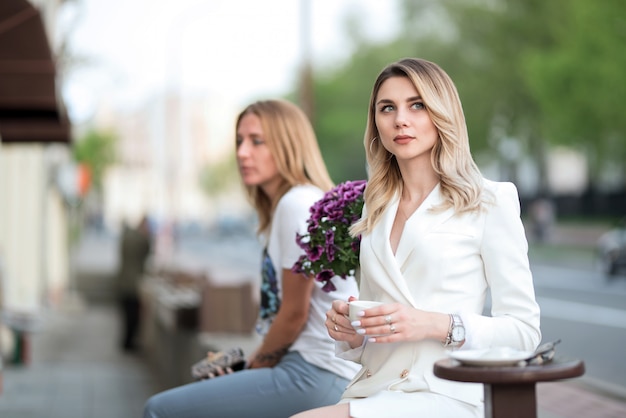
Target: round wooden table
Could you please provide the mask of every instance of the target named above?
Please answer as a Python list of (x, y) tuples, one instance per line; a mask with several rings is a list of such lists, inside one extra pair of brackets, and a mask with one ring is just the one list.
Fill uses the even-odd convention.
[(454, 381), (480, 383), (484, 383), (485, 418), (537, 418), (536, 383), (579, 377), (584, 374), (585, 368), (582, 360), (555, 357), (551, 362), (541, 365), (496, 367), (492, 366), (487, 367), (467, 366), (454, 359), (445, 359), (437, 361), (434, 366), (434, 375), (440, 378)]

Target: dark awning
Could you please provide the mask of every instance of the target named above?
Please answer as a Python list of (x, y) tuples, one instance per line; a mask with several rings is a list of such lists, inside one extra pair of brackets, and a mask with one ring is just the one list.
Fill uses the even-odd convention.
[(26, 0), (0, 0), (0, 138), (3, 143), (46, 142), (70, 142), (70, 127), (65, 110), (57, 94), (55, 65), (40, 13), (37, 9)]

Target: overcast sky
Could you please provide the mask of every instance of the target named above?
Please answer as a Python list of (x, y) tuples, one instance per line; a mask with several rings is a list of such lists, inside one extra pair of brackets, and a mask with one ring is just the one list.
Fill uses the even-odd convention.
[[(303, 0), (82, 0), (82, 7), (75, 20), (78, 24), (72, 32), (72, 50), (90, 58), (92, 63), (72, 72), (64, 94), (70, 114), (75, 121), (87, 120), (103, 100), (116, 107), (136, 107), (168, 88), (190, 90), (200, 93), (208, 92), (241, 105), (253, 98), (281, 94), (294, 84), (302, 55), (300, 8)], [(350, 52), (342, 24), (347, 12), (358, 12), (373, 39), (384, 39), (394, 34), (397, 19), (394, 0), (310, 0), (310, 15), (312, 54), (316, 65), (330, 66), (346, 58)]]

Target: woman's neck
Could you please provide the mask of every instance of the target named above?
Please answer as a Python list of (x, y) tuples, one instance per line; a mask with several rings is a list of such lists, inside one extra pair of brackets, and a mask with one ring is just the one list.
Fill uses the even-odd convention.
[(402, 181), (402, 189), (401, 200), (411, 204), (419, 206), (428, 194), (433, 190), (440, 180), (439, 176), (430, 164), (422, 169), (415, 167), (401, 167)]

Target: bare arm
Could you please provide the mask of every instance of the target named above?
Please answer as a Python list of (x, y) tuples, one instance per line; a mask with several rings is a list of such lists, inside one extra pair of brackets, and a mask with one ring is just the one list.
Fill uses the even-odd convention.
[(269, 330), (251, 363), (250, 368), (272, 367), (276, 365), (291, 345), (296, 340), (308, 319), (311, 295), (314, 287), (313, 279), (307, 279), (302, 275), (283, 268), (282, 277), (282, 299), (280, 308)]

